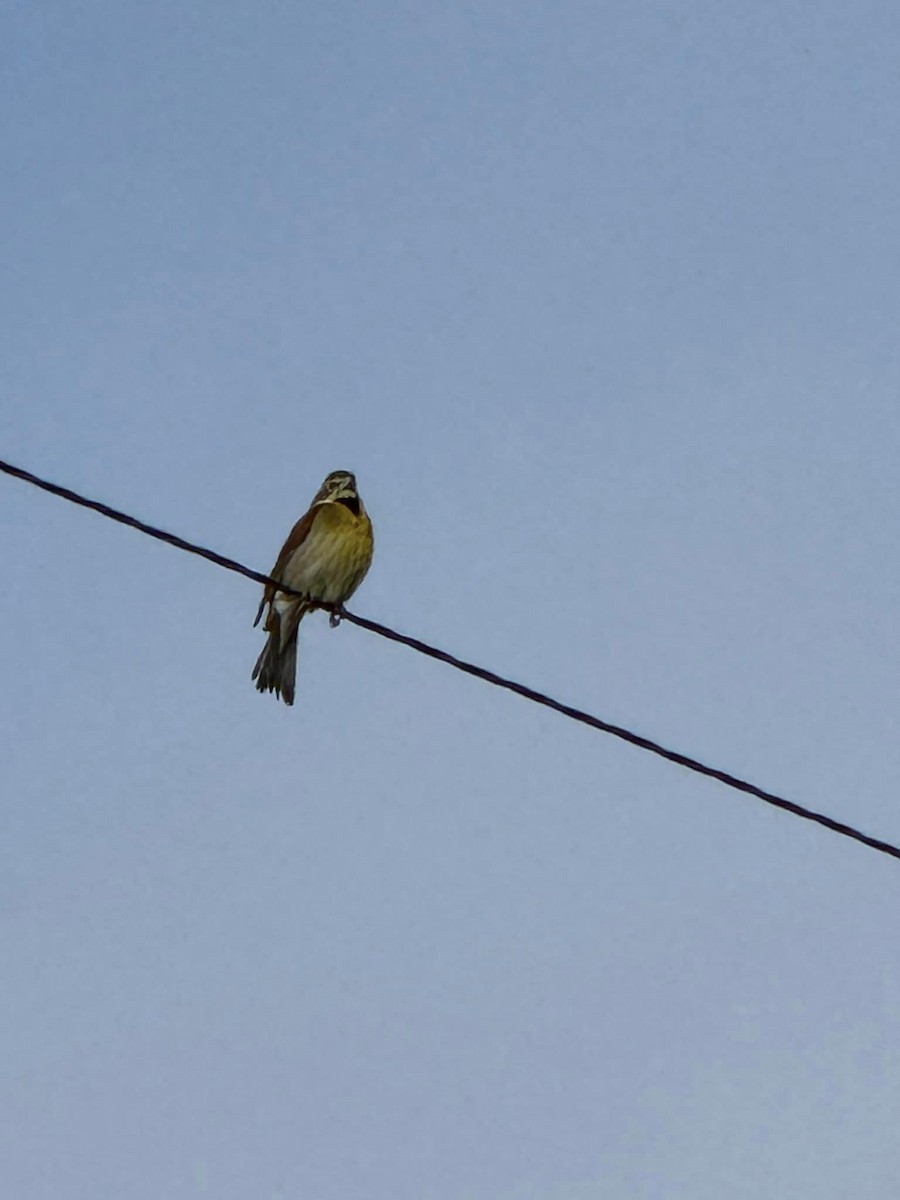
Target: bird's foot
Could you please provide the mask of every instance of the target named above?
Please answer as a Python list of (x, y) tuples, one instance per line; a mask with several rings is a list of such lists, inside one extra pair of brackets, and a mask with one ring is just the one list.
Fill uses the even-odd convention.
[(340, 624), (344, 614), (344, 609), (342, 604), (336, 604), (331, 610), (329, 614), (329, 624), (331, 628), (337, 628)]

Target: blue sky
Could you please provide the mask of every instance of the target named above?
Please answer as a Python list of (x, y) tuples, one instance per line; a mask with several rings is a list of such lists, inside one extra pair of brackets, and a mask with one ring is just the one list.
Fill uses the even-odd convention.
[[(353, 469), (376, 526), (376, 559), (352, 607), (898, 843), (897, 647), (900, 388), (898, 249), (900, 15), (893, 3), (585, 3), (98, 3), (2, 6), (2, 456), (265, 570), (328, 471)], [(0, 841), (0, 1171), (18, 1200), (294, 1200), (753, 1200), (774, 1195), (889, 1200), (899, 1193), (900, 1019), (896, 863), (353, 628), (304, 622), (295, 709), (254, 692), (256, 586), (7, 479), (2, 481), (3, 837)]]

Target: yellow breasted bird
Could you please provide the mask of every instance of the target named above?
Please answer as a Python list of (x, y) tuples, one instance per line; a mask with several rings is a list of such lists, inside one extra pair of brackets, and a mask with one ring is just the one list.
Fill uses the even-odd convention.
[(251, 674), (259, 691), (273, 691), (290, 706), (294, 700), (298, 628), (303, 615), (323, 605), (339, 605), (346, 601), (359, 586), (371, 563), (373, 551), (372, 525), (358, 492), (354, 475), (346, 471), (335, 471), (327, 476), (307, 511), (293, 527), (270, 574), (300, 596), (286, 594), (267, 584), (254, 624), (258, 623), (268, 605), (264, 628), (269, 637)]

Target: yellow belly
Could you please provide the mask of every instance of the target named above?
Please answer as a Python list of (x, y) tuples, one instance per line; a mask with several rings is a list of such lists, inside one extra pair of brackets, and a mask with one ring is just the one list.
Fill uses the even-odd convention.
[(312, 599), (329, 603), (341, 603), (350, 597), (362, 581), (371, 563), (373, 550), (372, 524), (363, 512), (357, 517), (344, 504), (322, 504), (307, 536), (291, 557), (281, 577), (287, 585)]

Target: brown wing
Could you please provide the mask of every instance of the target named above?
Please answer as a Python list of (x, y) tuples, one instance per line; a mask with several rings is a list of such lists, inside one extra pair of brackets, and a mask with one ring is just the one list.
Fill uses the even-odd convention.
[[(308, 535), (318, 511), (318, 507), (314, 504), (294, 525), (286, 540), (270, 573), (273, 578), (280, 580), (292, 555), (302, 544)], [(266, 604), (270, 603), (274, 596), (276, 589), (272, 584), (267, 584), (254, 623), (254, 627), (258, 624)]]

